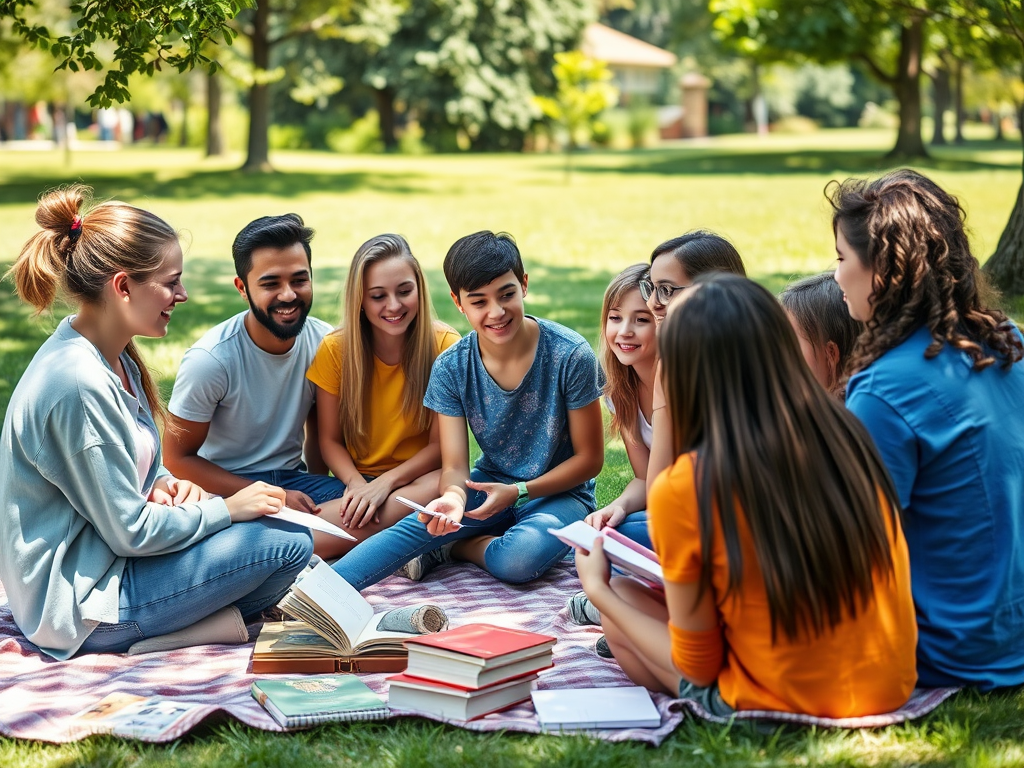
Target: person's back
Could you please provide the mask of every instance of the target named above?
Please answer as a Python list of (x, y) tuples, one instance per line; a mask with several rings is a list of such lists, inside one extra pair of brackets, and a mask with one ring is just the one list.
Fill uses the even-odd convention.
[(929, 686), (972, 685), (987, 689), (1024, 683), (1024, 470), (1024, 416), (1019, 408), (1024, 396), (1024, 346), (1020, 333), (1000, 310), (984, 306), (984, 280), (966, 234), (963, 211), (957, 200), (924, 176), (909, 170), (898, 170), (872, 181), (849, 179), (830, 191), (838, 264), (835, 278), (844, 292), (851, 316), (866, 323), (851, 359), (847, 406), (867, 427), (891, 475), (903, 507), (919, 626), (918, 667), (921, 684)]
[[(803, 628), (793, 640), (780, 631), (774, 639), (765, 584), (751, 530), (742, 509), (737, 509), (737, 528), (743, 565), (741, 581), (729, 597), (730, 573), (720, 517), (714, 519), (711, 584), (721, 618), (726, 649), (724, 662), (717, 678), (720, 695), (733, 709), (784, 711), (838, 718), (880, 713), (898, 709), (908, 698), (915, 685), (914, 608), (909, 589), (910, 577), (907, 544), (887, 505), (881, 506), (893, 559), (893, 574), (874, 571), (872, 600), (854, 615), (845, 612), (840, 623), (816, 635)], [(649, 500), (652, 534), (667, 579), (682, 582), (699, 580), (702, 559), (693, 455), (684, 455), (654, 482)]]
[[(927, 685), (956, 685), (968, 681), (987, 688), (1019, 683), (1024, 677), (1024, 647), (1012, 640), (1024, 636), (1024, 613), (1012, 609), (1020, 598), (1019, 585), (1024, 583), (1024, 486), (1024, 410), (1024, 367), (1015, 364), (1008, 371), (997, 365), (974, 372), (969, 356), (947, 345), (930, 361), (923, 356), (933, 337), (925, 326), (849, 380), (848, 405), (870, 429), (900, 492), (907, 539), (912, 552), (922, 553), (913, 560), (913, 583), (918, 606), (919, 641), (918, 652), (919, 675)], [(874, 429), (879, 411), (893, 413), (906, 429)]]

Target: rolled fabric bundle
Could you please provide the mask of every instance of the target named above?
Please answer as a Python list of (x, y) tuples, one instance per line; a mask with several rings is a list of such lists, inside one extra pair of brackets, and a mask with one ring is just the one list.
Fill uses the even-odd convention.
[(448, 617), (443, 609), (435, 605), (422, 605), (394, 609), (383, 614), (377, 626), (377, 631), (385, 631), (402, 632), (414, 634), (426, 634), (439, 632), (448, 628)]

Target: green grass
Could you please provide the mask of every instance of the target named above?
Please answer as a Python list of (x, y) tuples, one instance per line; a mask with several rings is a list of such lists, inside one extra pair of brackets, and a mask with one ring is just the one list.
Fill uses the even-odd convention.
[[(61, 153), (0, 153), (0, 268), (7, 268), (33, 230), (34, 199), (47, 188), (79, 179), (96, 187), (98, 197), (115, 197), (150, 208), (182, 230), (188, 243), (185, 280), (191, 299), (176, 311), (168, 337), (143, 343), (166, 394), (183, 351), (210, 326), (244, 307), (231, 285), (230, 243), (240, 227), (257, 216), (296, 210), (315, 228), (316, 315), (334, 323), (340, 315), (339, 298), (348, 261), (362, 240), (386, 230), (405, 233), (426, 269), (438, 315), (464, 333), (469, 329), (450, 303), (440, 266), (448, 246), (461, 235), (484, 228), (512, 232), (520, 243), (531, 277), (528, 304), (531, 311), (569, 325), (596, 343), (602, 290), (617, 270), (647, 258), (655, 244), (691, 228), (708, 227), (736, 242), (752, 276), (777, 291), (792, 277), (833, 267), (834, 249), (823, 190), (829, 180), (878, 173), (887, 167), (882, 157), (892, 138), (886, 132), (834, 131), (796, 137), (737, 137), (637, 152), (580, 154), (567, 184), (559, 156), (346, 157), (312, 153), (279, 153), (274, 159), (279, 173), (254, 177), (236, 172), (240, 157), (210, 162), (187, 150)], [(725, 728), (687, 721), (659, 750), (576, 738), (482, 735), (419, 721), (327, 727), (289, 736), (261, 733), (232, 722), (211, 725), (171, 746), (148, 746), (105, 738), (57, 747), (0, 739), (1, 766), (372, 765), (379, 767), (549, 764), (593, 768), (627, 765), (967, 765), (1024, 765), (1024, 694), (1013, 692), (995, 695), (961, 694), (921, 722), (868, 732), (836, 733), (794, 728), (765, 735), (748, 726)], [(983, 260), (994, 248), (1021, 182), (1019, 143), (975, 142), (942, 151), (917, 167), (962, 198), (977, 253)], [(33, 320), (6, 283), (0, 290), (0, 413), (4, 412), (18, 377), (62, 313)], [(631, 475), (622, 445), (612, 442), (598, 484), (599, 503), (612, 499)], [(1024, 298), (1009, 298), (1006, 306), (1018, 317), (1024, 315)]]

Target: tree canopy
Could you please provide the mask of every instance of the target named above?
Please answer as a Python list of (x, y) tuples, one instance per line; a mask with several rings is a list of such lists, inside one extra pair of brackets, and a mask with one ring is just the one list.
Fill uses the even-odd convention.
[(14, 33), (31, 45), (46, 49), (57, 61), (56, 70), (107, 70), (88, 100), (93, 107), (106, 107), (129, 99), (128, 79), (133, 73), (152, 74), (166, 66), (181, 72), (200, 66), (215, 66), (203, 48), (209, 42), (232, 42), (234, 34), (228, 23), (242, 8), (251, 5), (251, 0), (136, 0), (130, 3), (106, 2), (99, 0), (75, 1), (69, 7), (70, 15), (56, 26), (37, 0), (0, 0), (0, 19), (10, 18)]

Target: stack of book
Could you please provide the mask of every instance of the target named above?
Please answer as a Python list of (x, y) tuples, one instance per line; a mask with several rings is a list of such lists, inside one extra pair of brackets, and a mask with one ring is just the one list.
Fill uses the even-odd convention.
[(390, 677), (389, 706), (394, 709), (439, 716), (449, 720), (471, 720), (529, 700), (537, 673), (552, 666), (552, 649), (556, 641), (554, 637), (526, 631), (484, 624), (470, 624), (453, 630), (406, 640), (408, 665), (404, 673)]

